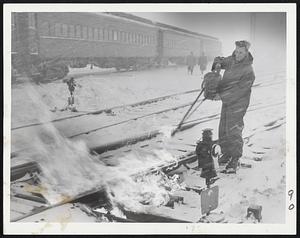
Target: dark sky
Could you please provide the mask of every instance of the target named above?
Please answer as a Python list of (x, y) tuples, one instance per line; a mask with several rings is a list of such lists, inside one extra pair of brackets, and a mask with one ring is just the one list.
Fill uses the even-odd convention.
[(221, 12), (158, 12), (134, 12), (132, 14), (152, 20), (176, 26), (197, 32), (217, 37), (222, 41), (223, 49), (223, 55), (227, 55), (231, 54), (234, 48), (234, 41), (243, 39), (248, 40), (252, 43), (251, 49), (255, 55), (256, 52), (258, 61), (264, 61), (266, 57), (274, 58), (274, 52), (276, 52), (275, 58), (281, 59), (285, 55), (286, 33), (286, 17), (285, 13), (256, 13), (255, 22), (254, 34), (255, 38), (251, 37), (251, 13)]

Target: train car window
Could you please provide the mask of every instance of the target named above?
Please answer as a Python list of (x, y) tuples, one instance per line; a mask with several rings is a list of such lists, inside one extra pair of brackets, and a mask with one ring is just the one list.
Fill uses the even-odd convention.
[(49, 36), (50, 34), (50, 29), (49, 22), (45, 21), (46, 22), (42, 22), (41, 27), (41, 35), (44, 36)]
[(134, 34), (132, 33), (130, 33), (130, 43), (133, 44), (134, 44)]
[(152, 35), (150, 38), (150, 44), (154, 44), (153, 37)]
[(88, 28), (85, 26), (83, 26), (82, 29), (82, 36), (84, 39), (88, 39)]
[(98, 30), (97, 28), (94, 28), (94, 40), (98, 40), (98, 35), (99, 37)]
[(145, 37), (146, 36), (142, 35), (142, 45), (145, 45)]
[(55, 23), (55, 36), (61, 36), (61, 24), (59, 23)]
[(100, 29), (98, 29), (99, 36), (99, 40), (104, 40), (103, 29), (98, 28)]
[(68, 25), (66, 24), (62, 24), (62, 35), (63, 37), (67, 37), (68, 35)]
[(112, 41), (113, 39), (113, 31), (111, 30), (109, 30), (109, 39), (107, 40)]
[(106, 29), (104, 29), (104, 40), (108, 40), (108, 30)]
[(69, 25), (69, 37), (74, 38), (75, 36), (75, 26), (73, 25)]
[(76, 38), (81, 38), (81, 26), (80, 25), (76, 25), (76, 30), (75, 35), (76, 33)]
[(131, 45), (132, 41), (132, 33), (128, 33), (128, 41)]
[(141, 44), (141, 35), (139, 34), (137, 34), (137, 44)]
[(121, 40), (122, 42), (126, 42), (125, 32), (122, 31), (121, 34)]
[(29, 24), (29, 28), (31, 28), (35, 29), (36, 28), (35, 15), (34, 13), (29, 13), (28, 16)]
[(124, 42), (124, 34), (123, 33), (125, 32), (121, 31), (120, 30), (118, 37), (119, 35), (119, 41)]
[(118, 32), (119, 41), (122, 42), (124, 41), (124, 37), (123, 33), (125, 32), (119, 31)]
[(93, 38), (93, 28), (89, 27), (88, 28), (88, 39), (92, 40)]
[(118, 36), (117, 31), (113, 31), (113, 40), (116, 41), (118, 40)]
[(49, 23), (49, 36), (55, 36), (55, 25), (53, 23)]

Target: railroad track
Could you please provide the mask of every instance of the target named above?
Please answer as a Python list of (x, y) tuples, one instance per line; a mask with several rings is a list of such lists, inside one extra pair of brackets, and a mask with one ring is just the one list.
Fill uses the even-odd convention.
[[(147, 123), (148, 121), (154, 118), (160, 120), (167, 116), (171, 115), (173, 122), (170, 122), (175, 125), (175, 122), (179, 120), (180, 114), (186, 107), (190, 106), (194, 98), (194, 94), (199, 92), (199, 89), (164, 96), (147, 100), (132, 104), (119, 106), (115, 107), (82, 114), (77, 114), (64, 118), (58, 119), (44, 123), (38, 123), (12, 128), (12, 137), (20, 138), (25, 134), (31, 134), (31, 128), (37, 128), (47, 124), (51, 123), (68, 138), (78, 138), (102, 131), (106, 133), (109, 129), (122, 126), (126, 124), (133, 125), (136, 120)], [(270, 86), (269, 80), (263, 84), (254, 85), (254, 89), (260, 88), (266, 86)], [(17, 150), (12, 151), (11, 157), (15, 157), (17, 153), (21, 153), (23, 149), (22, 148)], [(282, 83), (274, 81), (271, 85)], [(178, 101), (184, 104), (178, 105)], [(208, 119), (213, 115), (209, 115)], [(94, 148), (94, 145), (90, 146)]]
[[(105, 188), (97, 186), (95, 188), (76, 195), (77, 196), (71, 197), (65, 197), (65, 199), (53, 204), (49, 204), (49, 202), (44, 198), (42, 193), (39, 193), (40, 189), (40, 185), (35, 180), (35, 176), (29, 176), (28, 174), (34, 171), (28, 166), (22, 169), (27, 171), (24, 178), (20, 180), (15, 180), (11, 186), (13, 187), (13, 190), (11, 198), (11, 221), (13, 222), (20, 221), (26, 218), (56, 207), (61, 206), (67, 203), (70, 203), (85, 199), (96, 194), (100, 194), (105, 197)], [(177, 160), (173, 162), (165, 163), (161, 163), (160, 165), (146, 169), (135, 174), (129, 176), (134, 177), (155, 173), (159, 171), (163, 171), (167, 172), (172, 170), (176, 168), (182, 164), (192, 162), (190, 161), (195, 161), (196, 158), (194, 152), (189, 152), (177, 158)], [(12, 173), (15, 173), (22, 168), (20, 166), (17, 168), (12, 168)], [(37, 173), (42, 172), (37, 164), (36, 170), (33, 172)], [(175, 222), (177, 220), (169, 218), (168, 220)], [(103, 205), (108, 201), (103, 201)], [(28, 191), (28, 187), (30, 187), (30, 191)]]

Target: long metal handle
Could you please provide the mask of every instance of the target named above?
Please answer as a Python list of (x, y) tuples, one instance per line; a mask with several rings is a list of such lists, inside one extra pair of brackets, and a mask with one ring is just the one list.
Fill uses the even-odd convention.
[(188, 110), (180, 122), (177, 127), (171, 134), (171, 136), (174, 136), (177, 131), (179, 130), (187, 116), (192, 109), (193, 107), (196, 103), (204, 91), (204, 88), (203, 88), (197, 97)]

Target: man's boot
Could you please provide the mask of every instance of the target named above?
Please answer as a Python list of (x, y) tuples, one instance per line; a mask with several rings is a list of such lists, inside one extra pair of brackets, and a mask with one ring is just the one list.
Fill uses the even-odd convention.
[(227, 163), (225, 170), (226, 168), (226, 173), (236, 173), (237, 170), (239, 166), (239, 157), (232, 157), (232, 158), (228, 164)]
[(231, 158), (229, 155), (225, 154), (224, 154), (218, 159), (218, 163), (221, 165), (227, 164), (230, 160)]

